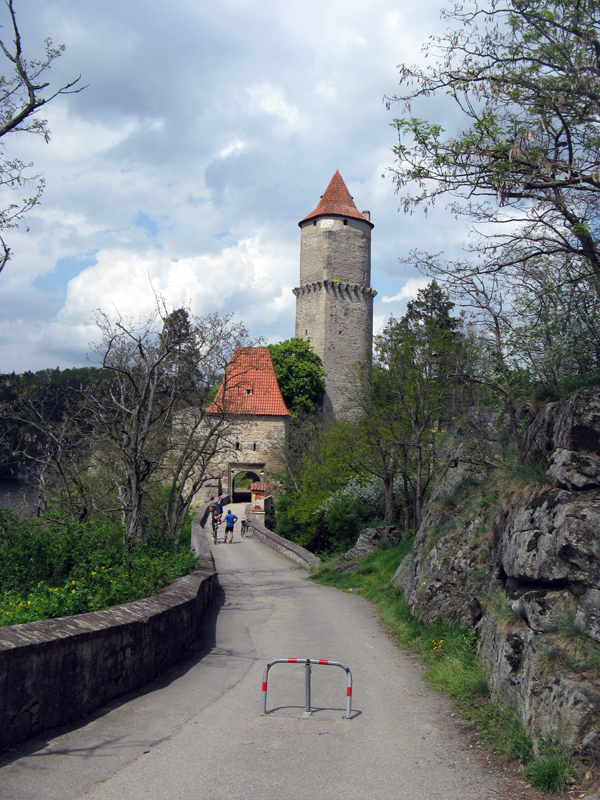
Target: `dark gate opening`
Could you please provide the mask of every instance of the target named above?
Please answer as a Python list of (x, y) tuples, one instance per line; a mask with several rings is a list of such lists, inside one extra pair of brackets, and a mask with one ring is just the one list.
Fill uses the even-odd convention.
[(250, 487), (251, 483), (260, 482), (261, 478), (257, 473), (250, 471), (246, 471), (237, 473), (233, 480), (232, 503), (251, 503), (251, 496)]

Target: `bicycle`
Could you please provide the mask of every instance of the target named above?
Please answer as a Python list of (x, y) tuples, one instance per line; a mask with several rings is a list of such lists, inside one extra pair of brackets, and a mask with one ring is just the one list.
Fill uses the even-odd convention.
[(252, 538), (254, 531), (250, 523), (246, 520), (241, 520), (241, 536), (244, 538)]
[(212, 522), (213, 538), (215, 546), (218, 543), (217, 538), (218, 528), (219, 524), (218, 520), (213, 517)]

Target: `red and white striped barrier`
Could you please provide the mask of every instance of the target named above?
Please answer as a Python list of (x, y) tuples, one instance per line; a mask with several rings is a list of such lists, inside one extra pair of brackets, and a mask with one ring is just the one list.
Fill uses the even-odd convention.
[(303, 663), (305, 666), (305, 709), (302, 716), (307, 717), (311, 716), (312, 712), (311, 705), (311, 677), (312, 666), (317, 664), (322, 665), (339, 667), (346, 671), (347, 677), (346, 704), (346, 713), (343, 718), (350, 719), (352, 708), (352, 675), (349, 667), (340, 662), (324, 659), (294, 658), (286, 658), (282, 659), (274, 659), (267, 664), (264, 671), (262, 685), (262, 715), (268, 715), (267, 706), (267, 698), (268, 676), (269, 670), (274, 664), (283, 663)]

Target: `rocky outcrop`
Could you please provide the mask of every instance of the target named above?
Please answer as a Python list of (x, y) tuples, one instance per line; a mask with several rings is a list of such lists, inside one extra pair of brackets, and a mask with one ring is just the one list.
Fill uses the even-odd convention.
[(337, 572), (344, 573), (350, 572), (359, 566), (356, 562), (356, 560), (374, 551), (379, 541), (386, 541), (393, 545), (397, 545), (405, 534), (391, 525), (384, 525), (368, 528), (364, 528), (360, 533), (356, 543), (353, 548), (341, 555), (336, 563), (330, 565), (330, 568)]
[(528, 477), (519, 474), (500, 476), (469, 456), (477, 447), (464, 441), (466, 430), (447, 447), (441, 475), (434, 489), (412, 552), (394, 575), (394, 585), (402, 587), (413, 614), (429, 622), (452, 615), (463, 625), (475, 625), (481, 657), (489, 668), (491, 690), (519, 709), (523, 722), (535, 737), (552, 732), (564, 744), (574, 749), (598, 744), (600, 716), (600, 389), (582, 389), (564, 402), (546, 405), (526, 428), (522, 443), (532, 470)]

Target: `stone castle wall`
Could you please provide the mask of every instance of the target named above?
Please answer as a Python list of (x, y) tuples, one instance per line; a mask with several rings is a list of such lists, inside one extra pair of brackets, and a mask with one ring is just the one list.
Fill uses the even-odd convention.
[(288, 418), (268, 415), (248, 415), (241, 417), (233, 418), (226, 436), (221, 440), (217, 454), (211, 462), (211, 471), (220, 475), (207, 483), (198, 494), (197, 503), (205, 503), (213, 496), (231, 491), (230, 480), (232, 472), (251, 470), (266, 479), (273, 470), (278, 471), (285, 467), (284, 455), (287, 438)]

